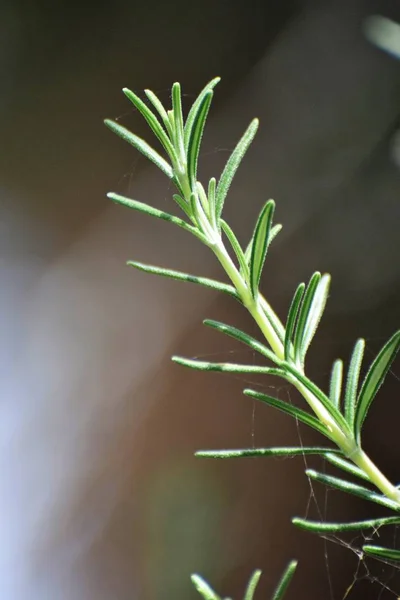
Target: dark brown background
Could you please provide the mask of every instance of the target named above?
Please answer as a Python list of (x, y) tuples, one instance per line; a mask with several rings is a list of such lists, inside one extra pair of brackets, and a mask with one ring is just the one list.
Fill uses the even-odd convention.
[[(151, 88), (167, 102), (172, 81), (182, 82), (187, 107), (205, 82), (218, 74), (222, 76), (204, 143), (201, 176), (217, 175), (238, 138), (253, 116), (261, 117), (261, 129), (230, 194), (225, 214), (244, 241), (262, 203), (270, 196), (277, 200), (277, 219), (285, 224), (268, 261), (262, 288), (283, 319), (296, 284), (317, 269), (333, 274), (333, 287), (325, 321), (310, 353), (309, 372), (325, 386), (333, 358), (348, 357), (356, 337), (366, 336), (368, 359), (399, 325), (400, 274), (398, 233), (400, 180), (396, 134), (400, 108), (400, 63), (369, 45), (362, 33), (364, 18), (375, 13), (400, 19), (399, 2), (349, 1), (207, 0), (199, 5), (187, 2), (31, 2), (2, 0), (0, 20), (0, 139), (1, 261), (2, 283), (1, 408), (0, 597), (15, 600), (104, 600), (195, 598), (188, 575), (200, 571), (223, 594), (239, 598), (254, 567), (264, 571), (257, 598), (267, 598), (288, 558), (299, 557), (300, 566), (288, 598), (342, 599), (360, 563), (355, 553), (293, 529), (289, 517), (306, 513), (310, 492), (302, 460), (202, 461), (193, 457), (195, 449), (297, 443), (300, 431), (285, 417), (242, 396), (245, 379), (193, 373), (170, 363), (170, 354), (254, 360), (242, 348), (201, 326), (203, 317), (218, 318), (256, 333), (255, 327), (233, 302), (205, 290), (144, 276), (123, 266), (128, 258), (214, 276), (220, 274), (210, 255), (193, 239), (167, 225), (111, 205), (104, 196), (111, 189), (163, 208), (170, 207), (170, 188), (161, 175), (101, 124), (104, 117), (112, 117), (146, 136), (146, 128), (119, 90)], [(365, 445), (394, 481), (398, 476), (398, 365), (386, 384), (366, 424)], [(332, 519), (375, 514), (376, 509), (329, 492), (327, 516)], [(394, 598), (380, 585), (358, 580), (348, 598)], [(376, 575), (399, 593), (400, 585), (389, 568), (368, 564)], [(256, 384), (285, 398), (294, 394), (270, 379)], [(302, 443), (319, 439), (300, 429)], [(322, 512), (325, 497), (316, 487)], [(326, 565), (334, 586), (331, 593)]]

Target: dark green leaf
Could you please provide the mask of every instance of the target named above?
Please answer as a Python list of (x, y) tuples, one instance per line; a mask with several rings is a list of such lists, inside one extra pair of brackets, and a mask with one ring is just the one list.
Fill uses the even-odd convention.
[(167, 221), (171, 222), (199, 238), (203, 243), (207, 243), (207, 239), (194, 227), (190, 225), (181, 219), (163, 211), (154, 208), (144, 203), (131, 199), (125, 197), (115, 193), (108, 193), (107, 197), (114, 201), (127, 207), (161, 219)]
[(208, 113), (211, 103), (213, 95), (213, 91), (208, 91), (204, 96), (197, 112), (193, 125), (188, 143), (187, 155), (189, 180), (193, 188), (195, 187), (197, 176), (197, 166), (200, 147), (201, 142)]
[(308, 426), (313, 428), (322, 434), (326, 437), (329, 437), (329, 433), (325, 426), (321, 423), (315, 417), (293, 405), (265, 394), (254, 391), (250, 389), (245, 389), (244, 394), (266, 403), (291, 416), (297, 420), (302, 422)]
[(202, 322), (207, 326), (211, 327), (247, 345), (251, 348), (279, 365), (280, 363), (275, 354), (264, 345), (251, 336), (236, 328), (214, 320), (207, 319)]
[(244, 600), (253, 600), (254, 594), (259, 581), (260, 577), (262, 573), (261, 570), (257, 570), (255, 571), (254, 571), (250, 579), (244, 595)]
[[(269, 236), (268, 244), (268, 248), (269, 246), (275, 238), (282, 228), (282, 224), (276, 224), (271, 228)], [(255, 232), (254, 231), (251, 239), (246, 248), (245, 252), (245, 256), (247, 264), (249, 264), (251, 256), (252, 249), (252, 245), (254, 241), (254, 236)]]
[(128, 261), (128, 265), (147, 273), (159, 275), (170, 278), (198, 284), (212, 289), (226, 293), (238, 299), (237, 293), (233, 286), (209, 279), (208, 278), (191, 275), (177, 271), (144, 264), (134, 261)]
[(334, 454), (327, 453), (325, 457), (330, 463), (343, 470), (348, 472), (353, 475), (367, 481), (371, 481), (370, 480), (367, 474), (356, 466), (351, 462), (344, 459)]
[(186, 153), (188, 151), (189, 143), (191, 136), (193, 127), (205, 97), (218, 83), (220, 81), (220, 77), (216, 77), (207, 84), (201, 92), (192, 106), (187, 117), (184, 130), (184, 139)]
[(189, 218), (191, 218), (192, 214), (189, 204), (179, 195), (177, 194), (173, 194), (173, 198), (178, 205)]
[(330, 400), (335, 407), (340, 411), (340, 403), (342, 386), (343, 376), (343, 362), (341, 359), (337, 359), (334, 363), (332, 370), (330, 382), (330, 387), (329, 396)]
[(241, 272), (247, 280), (248, 274), (248, 267), (245, 259), (244, 254), (239, 242), (236, 237), (234, 233), (228, 224), (221, 218), (220, 222), (222, 229), (227, 237), (234, 252), (238, 260)]
[(274, 592), (271, 600), (282, 600), (291, 581), (297, 567), (297, 561), (293, 560), (289, 564), (285, 570)]
[(274, 200), (269, 200), (263, 208), (260, 214), (255, 228), (254, 239), (252, 247), (249, 269), (250, 269), (250, 285), (253, 297), (256, 297), (264, 263), (267, 251), (271, 227), (275, 206)]
[(365, 553), (369, 555), (379, 559), (383, 559), (398, 562), (396, 561), (400, 561), (400, 550), (392, 549), (378, 546), (370, 545), (364, 545), (362, 548)]
[(296, 291), (291, 304), (289, 311), (286, 325), (285, 344), (284, 343), (285, 348), (284, 353), (286, 362), (290, 360), (292, 352), (291, 353), (292, 339), (293, 333), (295, 329), (296, 321), (300, 304), (302, 300), (305, 288), (305, 283), (300, 283)]
[(294, 350), (296, 362), (301, 366), (303, 366), (302, 357), (303, 355), (302, 350), (303, 342), (306, 332), (306, 326), (314, 296), (321, 278), (321, 274), (317, 271), (311, 278), (304, 294), (301, 306), (298, 312), (298, 316), (294, 340)]
[(309, 468), (306, 472), (307, 475), (314, 480), (333, 488), (335, 488), (346, 493), (349, 493), (370, 501), (387, 507), (397, 511), (399, 510), (399, 505), (395, 502), (382, 495), (372, 491), (362, 486), (331, 476), (319, 473)]
[(205, 580), (200, 576), (196, 574), (191, 575), (191, 580), (193, 584), (196, 589), (205, 600), (221, 600), (220, 596), (216, 594)]
[(111, 130), (134, 147), (153, 163), (171, 179), (173, 178), (173, 171), (171, 167), (164, 158), (163, 158), (145, 141), (134, 134), (124, 127), (108, 119), (104, 121), (104, 122)]
[(253, 448), (243, 449), (221, 450), (213, 450), (197, 451), (195, 454), (196, 457), (223, 459), (228, 458), (266, 457), (288, 457), (312, 455), (324, 455), (328, 452), (332, 452), (332, 448), (322, 447), (274, 447), (272, 448)]
[(368, 529), (376, 529), (383, 526), (400, 524), (400, 517), (385, 517), (380, 518), (344, 523), (327, 523), (307, 520), (300, 518), (293, 518), (292, 523), (300, 528), (317, 534), (334, 533), (339, 533), (348, 531), (352, 531)]
[(344, 412), (346, 420), (353, 432), (354, 429), (354, 424), (356, 409), (358, 385), (363, 356), (364, 354), (365, 343), (363, 339), (359, 339), (356, 343), (352, 354), (348, 374), (345, 394), (344, 407)]
[(384, 380), (400, 348), (400, 331), (398, 331), (383, 347), (373, 362), (365, 378), (361, 388), (357, 405), (355, 421), (355, 432), (357, 441), (360, 441), (361, 429), (371, 404)]
[(258, 119), (254, 119), (250, 124), (229, 158), (218, 182), (216, 194), (216, 206), (217, 222), (221, 215), (226, 197), (234, 176), (256, 133), (258, 128)]
[(171, 142), (154, 114), (140, 98), (130, 90), (127, 88), (123, 88), (123, 91), (126, 96), (142, 115), (172, 160), (176, 162), (177, 158), (175, 151)]

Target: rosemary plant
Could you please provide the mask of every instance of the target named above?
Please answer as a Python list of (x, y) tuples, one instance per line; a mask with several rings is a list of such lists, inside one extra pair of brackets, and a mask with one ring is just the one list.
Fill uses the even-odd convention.
[[(316, 430), (330, 442), (332, 446), (265, 448), (198, 452), (196, 456), (222, 458), (246, 456), (291, 456), (299, 454), (318, 454), (347, 474), (361, 481), (357, 484), (340, 477), (336, 477), (308, 469), (306, 473), (308, 477), (325, 485), (361, 497), (391, 510), (394, 515), (348, 523), (325, 523), (293, 517), (293, 523), (299, 527), (322, 535), (353, 530), (362, 530), (400, 523), (400, 491), (379, 469), (362, 448), (362, 429), (369, 410), (400, 347), (400, 330), (386, 343), (370, 366), (364, 380), (360, 381), (365, 342), (360, 338), (355, 344), (346, 375), (342, 359), (333, 362), (329, 391), (321, 390), (306, 374), (305, 365), (307, 353), (325, 309), (330, 283), (329, 274), (314, 273), (307, 284), (301, 282), (295, 291), (285, 323), (281, 321), (260, 291), (259, 287), (268, 248), (282, 227), (273, 223), (275, 203), (269, 199), (262, 208), (247, 247), (243, 249), (223, 215), (224, 203), (236, 172), (258, 129), (258, 119), (252, 121), (232, 152), (218, 180), (213, 176), (205, 186), (196, 177), (201, 142), (215, 87), (220, 78), (215, 78), (205, 86), (193, 104), (184, 122), (180, 86), (177, 82), (172, 86), (172, 108), (168, 111), (153, 92), (146, 90), (147, 104), (127, 88), (122, 91), (145, 119), (163, 149), (163, 156), (145, 141), (119, 124), (106, 119), (106, 125), (156, 165), (177, 187), (173, 199), (182, 211), (182, 219), (117, 193), (108, 193), (110, 199), (127, 207), (170, 222), (192, 234), (212, 251), (226, 272), (228, 283), (131, 261), (127, 264), (145, 272), (194, 283), (228, 294), (243, 305), (258, 325), (262, 342), (231, 325), (212, 320), (205, 320), (204, 324), (243, 343), (262, 356), (265, 364), (261, 366), (227, 363), (217, 363), (173, 357), (174, 362), (197, 370), (274, 375), (292, 384), (304, 398), (309, 410), (304, 410), (284, 401), (250, 389), (245, 389), (244, 393), (291, 416)], [(365, 553), (392, 561), (400, 561), (400, 551), (370, 544), (362, 546)], [(217, 594), (198, 576), (192, 576), (194, 585), (206, 600), (219, 600)], [(291, 561), (274, 595), (274, 600), (281, 599), (297, 564)], [(257, 570), (252, 576), (244, 600), (251, 600), (260, 574)]]

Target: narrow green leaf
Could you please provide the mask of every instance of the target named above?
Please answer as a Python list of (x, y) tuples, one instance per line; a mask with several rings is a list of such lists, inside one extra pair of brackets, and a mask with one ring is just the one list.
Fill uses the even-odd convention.
[(293, 577), (298, 564), (296, 560), (292, 560), (288, 565), (283, 574), (274, 592), (271, 600), (282, 600), (291, 581)]
[(209, 181), (208, 190), (208, 198), (210, 210), (210, 216), (212, 224), (214, 228), (217, 228), (216, 213), (215, 203), (216, 185), (216, 180), (213, 176)]
[(246, 365), (230, 363), (221, 363), (202, 361), (195, 359), (187, 359), (182, 357), (174, 356), (173, 355), (172, 360), (177, 363), (195, 370), (219, 372), (240, 373), (247, 373), (270, 374), (271, 370), (275, 375), (276, 369), (272, 369), (268, 367), (261, 367), (253, 365)]
[(311, 469), (307, 469), (305, 474), (312, 479), (330, 487), (335, 488), (346, 493), (349, 493), (370, 501), (392, 509), (399, 512), (399, 505), (395, 502), (382, 495), (372, 491), (365, 487), (345, 480), (328, 475), (323, 474)]
[(208, 326), (229, 336), (247, 345), (251, 348), (269, 359), (280, 366), (280, 361), (272, 351), (253, 337), (236, 328), (214, 320), (207, 319), (203, 321), (204, 325)]
[(245, 389), (244, 394), (266, 403), (291, 416), (297, 420), (316, 430), (329, 439), (329, 433), (325, 426), (319, 422), (316, 418), (303, 410), (284, 401), (277, 399), (265, 394), (254, 391), (250, 389)]
[(220, 77), (216, 77), (207, 84), (203, 89), (193, 104), (190, 110), (185, 124), (184, 131), (184, 141), (186, 153), (188, 151), (189, 143), (191, 136), (193, 127), (199, 111), (200, 110), (205, 96), (217, 85), (220, 80)]
[(353, 432), (354, 430), (354, 425), (356, 410), (357, 396), (359, 380), (365, 346), (365, 342), (363, 339), (359, 339), (356, 343), (353, 351), (348, 372), (344, 403), (344, 412), (346, 420)]
[(303, 366), (304, 364), (306, 354), (317, 329), (325, 308), (329, 290), (330, 280), (330, 275), (325, 274), (320, 279), (314, 293), (308, 312), (301, 343), (300, 354), (300, 361)]
[(284, 348), (284, 355), (286, 361), (290, 361), (292, 352), (292, 338), (295, 327), (298, 314), (299, 307), (302, 300), (305, 288), (305, 283), (300, 283), (295, 293), (292, 301), (290, 307), (287, 320), (286, 326), (286, 330)]
[(181, 88), (179, 83), (175, 82), (172, 87), (172, 103), (174, 119), (175, 127), (175, 132), (177, 147), (178, 152), (181, 156), (185, 154), (184, 145), (183, 116), (182, 112), (181, 95)]
[(221, 218), (220, 223), (222, 228), (238, 260), (241, 272), (247, 280), (249, 272), (248, 268), (242, 248), (234, 233), (228, 224)]
[(204, 579), (200, 576), (196, 574), (191, 575), (191, 580), (193, 584), (196, 589), (205, 600), (221, 600), (220, 596), (218, 596)]
[(196, 187), (198, 194), (200, 200), (205, 214), (206, 214), (209, 220), (210, 217), (210, 208), (207, 196), (204, 188), (201, 182), (197, 181), (196, 183)]
[[(268, 247), (270, 245), (277, 235), (282, 229), (282, 225), (280, 224), (275, 224), (271, 229), (269, 234)], [(254, 243), (254, 236), (255, 232), (253, 232), (253, 234), (246, 248), (245, 252), (245, 256), (247, 264), (249, 264), (251, 256), (253, 241)]]
[(328, 523), (308, 520), (296, 517), (292, 519), (292, 523), (302, 529), (311, 532), (319, 534), (332, 533), (340, 533), (348, 531), (353, 531), (369, 529), (376, 529), (383, 526), (400, 524), (400, 517), (387, 517), (344, 523)]
[(311, 278), (304, 294), (300, 309), (299, 309), (294, 341), (294, 347), (295, 359), (299, 366), (304, 367), (302, 360), (303, 354), (302, 350), (303, 344), (306, 334), (306, 329), (311, 307), (318, 285), (321, 280), (321, 274), (316, 271)]
[(137, 269), (147, 273), (159, 275), (173, 279), (194, 283), (207, 287), (214, 290), (226, 293), (238, 299), (237, 293), (233, 286), (216, 281), (208, 278), (191, 275), (177, 271), (144, 264), (134, 261), (128, 261), (127, 264)]
[(369, 555), (379, 559), (383, 559), (398, 562), (396, 561), (400, 561), (400, 550), (392, 549), (378, 546), (370, 545), (364, 545), (362, 548), (365, 553)]
[(367, 481), (371, 481), (370, 480), (367, 474), (352, 463), (334, 454), (329, 453), (325, 455), (325, 459), (335, 466), (357, 477)]
[(285, 368), (286, 372), (284, 377), (294, 385), (301, 392), (301, 388), (302, 386), (311, 392), (321, 403), (331, 416), (342, 429), (344, 431), (351, 433), (346, 421), (342, 414), (339, 411), (330, 401), (328, 397), (309, 379), (289, 363), (285, 363)]
[(190, 218), (191, 218), (192, 214), (190, 207), (190, 205), (178, 194), (173, 194), (173, 198), (178, 205), (185, 214)]
[(132, 133), (124, 127), (108, 119), (103, 122), (111, 130), (134, 147), (153, 163), (171, 179), (173, 178), (173, 171), (171, 167), (164, 158), (161, 157), (149, 144), (139, 137)]
[(221, 459), (230, 458), (265, 457), (290, 457), (312, 455), (320, 455), (325, 456), (326, 452), (331, 452), (332, 448), (322, 447), (272, 447), (270, 448), (254, 448), (242, 449), (220, 450), (211, 450), (197, 451), (195, 454), (196, 457)]
[(259, 216), (255, 229), (249, 268), (250, 268), (250, 285), (253, 296), (256, 297), (264, 263), (267, 251), (271, 227), (275, 206), (274, 200), (269, 200), (264, 206)]
[(261, 293), (259, 293), (259, 302), (261, 307), (263, 311), (267, 317), (281, 343), (283, 344), (285, 335), (285, 329), (283, 325)]
[(342, 387), (343, 375), (343, 361), (340, 359), (338, 359), (334, 362), (331, 374), (329, 396), (330, 400), (335, 407), (340, 411), (340, 403)]
[(258, 119), (254, 119), (250, 124), (229, 158), (218, 182), (216, 194), (216, 207), (217, 221), (222, 213), (224, 203), (231, 184), (235, 174), (240, 164), (256, 134), (259, 123)]
[(126, 96), (142, 115), (170, 157), (172, 161), (177, 161), (177, 156), (172, 144), (153, 112), (148, 107), (137, 95), (127, 88), (123, 88), (123, 91)]
[(107, 197), (114, 201), (127, 207), (161, 219), (167, 221), (171, 222), (199, 238), (203, 243), (207, 243), (207, 239), (194, 227), (190, 225), (178, 217), (152, 207), (146, 204), (120, 195), (115, 193), (108, 193)]
[(204, 96), (197, 112), (196, 115), (188, 142), (187, 159), (188, 176), (192, 186), (194, 189), (197, 178), (197, 166), (200, 147), (206, 121), (213, 95), (213, 91), (208, 91)]
[(168, 116), (167, 112), (158, 97), (151, 90), (145, 89), (144, 91), (147, 97), (159, 114), (170, 137), (172, 139), (173, 136), (170, 122)]
[(258, 584), (262, 572), (261, 570), (258, 570), (254, 571), (250, 579), (244, 595), (244, 600), (253, 600), (254, 594)]
[(384, 381), (387, 374), (400, 348), (400, 330), (392, 336), (392, 337), (383, 347), (373, 362), (363, 382), (359, 396), (355, 419), (355, 432), (358, 443), (361, 435), (361, 429), (371, 404)]

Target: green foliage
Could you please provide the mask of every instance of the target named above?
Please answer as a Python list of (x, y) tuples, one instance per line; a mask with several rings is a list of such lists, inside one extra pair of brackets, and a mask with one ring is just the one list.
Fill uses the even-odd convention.
[[(329, 392), (325, 393), (305, 375), (305, 364), (308, 350), (315, 335), (324, 312), (329, 292), (330, 276), (318, 272), (313, 274), (307, 286), (302, 282), (296, 290), (284, 325), (259, 290), (268, 249), (281, 227), (272, 223), (276, 204), (269, 199), (262, 208), (250, 240), (244, 250), (227, 222), (221, 218), (224, 205), (235, 175), (255, 136), (259, 120), (253, 120), (233, 151), (219, 179), (211, 178), (206, 189), (197, 179), (199, 153), (214, 90), (220, 78), (214, 78), (202, 91), (194, 103), (185, 122), (183, 118), (180, 84), (174, 83), (172, 90), (172, 110), (166, 110), (153, 92), (146, 90), (146, 95), (155, 112), (133, 92), (124, 88), (124, 93), (142, 115), (160, 143), (168, 158), (168, 162), (146, 142), (118, 124), (107, 120), (106, 125), (150, 160), (171, 180), (178, 190), (172, 197), (183, 213), (183, 219), (112, 192), (108, 196), (112, 200), (140, 212), (169, 222), (192, 234), (210, 248), (225, 271), (228, 282), (221, 282), (164, 268), (149, 266), (133, 261), (127, 263), (144, 272), (195, 283), (231, 295), (245, 307), (259, 327), (262, 342), (235, 327), (215, 321), (205, 320), (206, 325), (245, 344), (260, 355), (264, 364), (260, 366), (226, 363), (217, 363), (174, 357), (176, 363), (198, 370), (237, 373), (257, 373), (281, 378), (293, 385), (303, 397), (306, 410), (290, 403), (253, 390), (244, 390), (245, 394), (279, 410), (317, 431), (332, 444), (328, 447), (292, 447), (201, 451), (198, 456), (218, 458), (319, 454), (335, 467), (363, 481), (363, 485), (312, 470), (305, 471), (308, 477), (328, 487), (366, 499), (394, 511), (396, 516), (345, 523), (326, 523), (297, 518), (293, 519), (294, 524), (303, 529), (321, 534), (353, 530), (370, 529), (399, 522), (400, 492), (385, 476), (364, 452), (361, 444), (362, 430), (368, 411), (400, 348), (400, 332), (395, 333), (378, 354), (361, 383), (360, 379), (365, 343), (361, 338), (355, 345), (348, 369), (343, 399), (344, 362), (339, 358), (333, 364)], [(366, 554), (395, 561), (400, 560), (400, 552), (367, 544), (363, 549)], [(193, 575), (193, 583), (205, 600), (221, 600), (201, 577)], [(297, 566), (293, 561), (285, 572), (272, 600), (280, 600)], [(243, 599), (251, 600), (261, 572), (255, 571)]]

